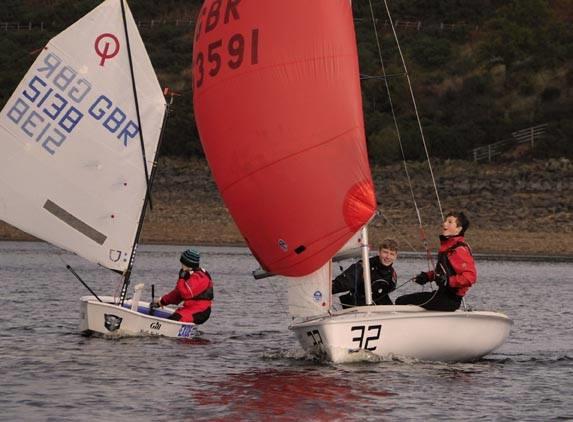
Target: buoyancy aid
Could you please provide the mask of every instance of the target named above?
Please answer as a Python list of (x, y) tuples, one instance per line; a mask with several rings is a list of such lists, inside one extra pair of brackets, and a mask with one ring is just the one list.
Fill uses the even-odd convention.
[(175, 312), (181, 316), (181, 322), (192, 322), (201, 323), (205, 321), (209, 316), (213, 298), (213, 282), (209, 273), (202, 269), (191, 271), (187, 279), (180, 277), (175, 288), (160, 299), (161, 305), (178, 304), (183, 303)]
[[(460, 236), (456, 236), (452, 238), (444, 238), (442, 241), (442, 246), (438, 254), (438, 259), (435, 271), (435, 276), (446, 275), (448, 282), (447, 286), (443, 287), (448, 293), (463, 297), (469, 288), (476, 280), (476, 273), (471, 248), (467, 242)], [(465, 267), (470, 267), (467, 273), (470, 274), (465, 285), (458, 285), (455, 282), (454, 277), (460, 275), (461, 272), (456, 271), (451, 261), (451, 257), (455, 254), (457, 249), (461, 247), (465, 248), (468, 251), (470, 260), (461, 263)]]
[(197, 269), (199, 270), (189, 272), (192, 278), (194, 274), (201, 273), (208, 277), (209, 281), (208, 285), (206, 286), (204, 290), (197, 294), (193, 294), (193, 290), (186, 279), (185, 282), (188, 288), (192, 295), (191, 297), (187, 296), (183, 296), (183, 300), (214, 300), (214, 295), (213, 284), (212, 279), (210, 275), (207, 271), (202, 269)]

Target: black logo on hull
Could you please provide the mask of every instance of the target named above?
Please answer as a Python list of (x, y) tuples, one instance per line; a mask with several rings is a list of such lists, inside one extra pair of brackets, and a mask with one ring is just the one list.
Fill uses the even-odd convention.
[(122, 318), (111, 314), (104, 314), (105, 320), (105, 324), (104, 322), (105, 327), (108, 331), (113, 332), (119, 329), (122, 321)]

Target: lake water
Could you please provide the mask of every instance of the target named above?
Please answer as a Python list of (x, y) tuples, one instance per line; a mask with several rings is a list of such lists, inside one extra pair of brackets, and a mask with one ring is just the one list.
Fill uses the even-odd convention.
[[(30, 242), (0, 242), (0, 279), (3, 293), (0, 309), (0, 372), (1, 376), (0, 415), (1, 421), (121, 421), (130, 420), (152, 421), (341, 420), (371, 420), (542, 421), (573, 420), (573, 265), (569, 262), (543, 262), (478, 260), (479, 280), (466, 299), (473, 308), (502, 311), (516, 321), (509, 338), (501, 348), (476, 363), (452, 364), (391, 361), (342, 365), (318, 362), (306, 356), (287, 327), (286, 285), (279, 279), (254, 280), (249, 274), (258, 264), (245, 248), (200, 247), (203, 266), (209, 269), (215, 281), (215, 303), (211, 319), (203, 326), (200, 338), (185, 341), (163, 338), (126, 338), (114, 340), (79, 335), (79, 297), (89, 293), (64, 266), (69, 263), (98, 294), (108, 295), (120, 286), (118, 276), (47, 244)], [(181, 246), (140, 246), (132, 281), (146, 283), (144, 299), (150, 299), (149, 286), (154, 282), (158, 296), (174, 287)], [(399, 258), (396, 266), (401, 283), (425, 268), (424, 260), (413, 258)], [(410, 282), (392, 297), (418, 288)]]

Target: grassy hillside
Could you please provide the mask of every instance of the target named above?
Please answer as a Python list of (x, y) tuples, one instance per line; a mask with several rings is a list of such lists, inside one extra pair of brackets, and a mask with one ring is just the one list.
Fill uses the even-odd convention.
[[(549, 123), (549, 135), (535, 152), (536, 158), (573, 156), (573, 124), (569, 118), (573, 105), (573, 36), (570, 2), (563, 0), (548, 1), (536, 0), (505, 1), (495, 0), (404, 0), (391, 2), (390, 7), (407, 62), (431, 157), (469, 159), (471, 148), (500, 140), (515, 130), (543, 123)], [(194, 123), (192, 107), (191, 76), (193, 20), (201, 3), (197, 0), (133, 0), (129, 3), (136, 20), (141, 23), (141, 31), (162, 85), (179, 92), (162, 149), (162, 155), (201, 155), (202, 151)], [(37, 51), (53, 36), (98, 4), (99, 0), (4, 0), (0, 16), (0, 22), (32, 23), (32, 30), (0, 32), (0, 106), (4, 103), (32, 62)], [(384, 83), (380, 79), (363, 81), (363, 97), (370, 156), (374, 162), (391, 162), (402, 158), (389, 112), (390, 108)], [(407, 158), (415, 160), (424, 158), (405, 77), (397, 77), (389, 81)], [(368, 1), (353, 0), (362, 74), (374, 76), (382, 75)], [(373, 0), (379, 34), (383, 47), (383, 57), (387, 74), (403, 73), (397, 49), (387, 24), (383, 1)]]
[[(571, 21), (561, 19), (558, 1), (553, 6), (547, 1), (412, 1), (394, 2), (394, 22), (398, 21), (398, 33), (414, 88), (431, 156), (446, 158), (468, 158), (470, 148), (491, 143), (507, 137), (512, 131), (542, 123), (551, 123), (550, 136), (536, 153), (538, 158), (544, 155), (572, 155), (571, 140), (573, 128), (567, 116), (573, 108), (573, 41)], [(367, 131), (369, 135), (371, 154), (377, 159), (393, 160), (399, 157), (396, 139), (390, 124), (389, 108), (384, 86), (374, 81), (363, 84)], [(405, 140), (407, 158), (412, 159), (423, 158), (408, 90), (404, 78), (391, 80), (390, 87), (398, 112), (402, 135)], [(376, 74), (379, 62), (371, 36), (371, 22), (358, 27), (362, 68), (365, 73)], [(394, 43), (387, 29), (383, 28), (383, 58), (388, 75), (403, 72)], [(400, 20), (419, 24), (416, 28), (400, 29)], [(357, 13), (367, 15), (362, 7)], [(380, 9), (377, 16), (385, 16)]]

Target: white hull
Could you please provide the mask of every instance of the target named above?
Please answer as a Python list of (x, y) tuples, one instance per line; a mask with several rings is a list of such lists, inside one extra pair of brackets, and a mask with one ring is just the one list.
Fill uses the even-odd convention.
[(508, 336), (512, 322), (506, 315), (487, 311), (469, 311), (443, 312), (427, 311), (420, 307), (409, 305), (395, 306), (374, 306), (349, 309), (291, 324), (290, 329), (294, 331), (301, 345), (307, 352), (321, 356), (335, 363), (342, 363), (381, 358), (395, 357), (410, 358), (427, 361), (458, 362), (475, 361), (502, 345)]
[(149, 315), (149, 302), (139, 301), (138, 311), (131, 310), (131, 301), (126, 302), (127, 308), (114, 304), (114, 298), (109, 296), (100, 297), (101, 303), (93, 296), (85, 296), (81, 298), (80, 323), (80, 331), (84, 333), (97, 333), (112, 337), (157, 335), (175, 338), (189, 338), (194, 337), (198, 334), (197, 324), (174, 321), (166, 319), (174, 310), (164, 308), (156, 310), (154, 317)]

